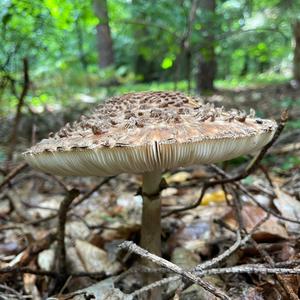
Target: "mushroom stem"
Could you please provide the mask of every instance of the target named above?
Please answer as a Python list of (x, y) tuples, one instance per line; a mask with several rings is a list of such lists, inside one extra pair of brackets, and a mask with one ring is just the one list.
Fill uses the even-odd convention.
[(154, 254), (161, 256), (161, 203), (159, 195), (160, 190), (161, 174), (160, 169), (155, 171), (149, 172), (143, 174), (143, 184), (142, 188), (143, 200), (142, 221), (141, 234), (141, 241), (140, 243), (143, 248), (149, 251)]
[[(140, 243), (143, 248), (156, 255), (161, 256), (161, 202), (159, 194), (160, 192), (161, 175), (161, 171), (157, 170), (156, 171), (148, 172), (143, 174), (143, 183), (142, 187), (143, 203), (142, 215), (141, 234), (141, 239)], [(150, 284), (161, 279), (161, 275), (158, 273), (152, 272), (154, 273), (145, 274), (144, 279), (146, 284)], [(161, 300), (161, 288), (153, 288), (150, 292), (147, 299), (152, 300)], [(151, 268), (155, 268), (156, 266), (152, 261), (142, 259), (142, 263), (143, 265)]]

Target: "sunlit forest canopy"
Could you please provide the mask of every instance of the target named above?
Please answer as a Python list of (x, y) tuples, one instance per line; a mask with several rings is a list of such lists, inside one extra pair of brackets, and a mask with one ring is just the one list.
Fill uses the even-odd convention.
[[(118, 84), (146, 83), (155, 81), (160, 82), (174, 82), (189, 81), (192, 86), (201, 89), (201, 68), (208, 68), (204, 65), (207, 61), (209, 70), (205, 70), (214, 81), (226, 81), (233, 84), (240, 78), (256, 79), (258, 74), (265, 78), (262, 74), (278, 79), (291, 76), (293, 53), (293, 25), (296, 21), (300, 6), (299, 1), (281, 0), (255, 1), (244, 0), (213, 1), (203, 0), (199, 1), (187, 0), (170, 1), (166, 0), (155, 1), (131, 0), (86, 1), (60, 0), (2, 0), (0, 13), (1, 23), (1, 46), (0, 51), (1, 71), (15, 77), (22, 71), (22, 58), (27, 57), (30, 62), (30, 70), (33, 82), (38, 77), (35, 88), (38, 92), (33, 97), (39, 96), (41, 101), (52, 94), (48, 89), (68, 86), (72, 88), (83, 86), (88, 88)], [(108, 27), (111, 41), (103, 40), (100, 27)], [(113, 46), (101, 52), (101, 47), (110, 42)], [(182, 84), (178, 87), (186, 89), (188, 84)]]
[[(248, 0), (229, 0), (225, 1), (207, 0), (148, 1), (142, 0), (30, 0), (1, 0), (0, 5), (0, 33), (1, 37), (0, 58), (0, 114), (7, 118), (14, 116), (19, 103), (21, 113), (33, 116), (38, 128), (37, 133), (41, 138), (51, 131), (55, 131), (66, 122), (74, 120), (78, 115), (90, 109), (91, 104), (97, 103), (112, 95), (135, 91), (158, 90), (178, 90), (192, 94), (214, 96), (213, 102), (223, 101), (222, 105), (247, 109), (254, 106), (259, 115), (273, 117), (278, 110), (291, 104), (293, 96), (285, 92), (278, 96), (283, 101), (277, 102), (276, 86), (272, 92), (264, 91), (263, 94), (274, 99), (273, 111), (269, 109), (270, 104), (254, 92), (248, 95), (230, 94), (219, 97), (216, 91), (237, 91), (244, 88), (259, 87), (271, 84), (281, 84), (300, 80), (300, 24), (298, 17), (300, 2), (287, 0), (270, 0), (266, 1)], [(57, 114), (54, 122), (51, 118), (45, 122), (41, 113), (61, 113), (60, 119)], [(32, 133), (32, 119), (25, 119), (29, 123), (23, 127), (29, 137)], [(25, 89), (24, 70), (24, 61), (27, 62), (28, 83)], [(7, 141), (6, 130), (3, 124), (2, 140)], [(300, 122), (294, 121), (291, 126), (298, 128)], [(19, 100), (25, 90), (23, 100)]]

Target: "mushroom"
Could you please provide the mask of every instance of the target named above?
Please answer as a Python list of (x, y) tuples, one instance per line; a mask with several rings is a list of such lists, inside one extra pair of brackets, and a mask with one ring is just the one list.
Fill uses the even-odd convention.
[(142, 194), (143, 200), (141, 237), (141, 246), (155, 254), (161, 255), (161, 227), (160, 223), (161, 205), (159, 196), (163, 170), (199, 164), (204, 164), (224, 161), (259, 150), (271, 140), (277, 127), (275, 121), (255, 118), (252, 113), (248, 115), (244, 112), (233, 110), (225, 112), (223, 108), (217, 108), (209, 104), (203, 105), (195, 99), (178, 92), (141, 92), (127, 94), (109, 99), (104, 105), (99, 106), (88, 116), (63, 128), (56, 134), (51, 134), (48, 139), (43, 140), (24, 153), (25, 160), (33, 167), (42, 171), (58, 175), (99, 176), (110, 176), (122, 173), (143, 174)]

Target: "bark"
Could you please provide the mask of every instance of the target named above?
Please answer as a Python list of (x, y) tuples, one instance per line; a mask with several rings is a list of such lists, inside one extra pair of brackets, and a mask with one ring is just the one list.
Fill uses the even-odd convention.
[(180, 73), (184, 74), (184, 78), (187, 82), (187, 92), (190, 93), (191, 89), (191, 73), (192, 69), (191, 67), (192, 59), (192, 55), (191, 42), (190, 40), (193, 29), (194, 22), (196, 17), (196, 13), (199, 5), (199, 0), (193, 0), (191, 4), (190, 10), (186, 22), (186, 28), (180, 40), (180, 47), (181, 51), (177, 57), (175, 63), (174, 70), (174, 89), (177, 90), (177, 83), (179, 79), (179, 75)]
[(294, 24), (293, 28), (295, 44), (294, 49), (293, 68), (293, 75), (295, 80), (300, 83), (300, 20), (297, 20)]
[(84, 43), (82, 30), (80, 22), (80, 16), (78, 16), (75, 20), (75, 27), (77, 38), (77, 43), (78, 49), (79, 59), (84, 70), (86, 71), (88, 66), (88, 65), (85, 54), (83, 45)]
[(216, 4), (215, 0), (202, 0), (200, 4), (203, 11), (210, 15), (207, 21), (203, 23), (203, 30), (207, 33), (205, 37), (204, 36), (201, 42), (200, 55), (198, 64), (197, 81), (197, 92), (201, 93), (214, 90), (214, 81), (216, 76), (217, 66), (215, 51), (215, 38), (213, 30), (214, 20), (213, 16), (214, 16), (216, 8)]
[(24, 57), (23, 62), (23, 85), (21, 93), (19, 97), (18, 98), (18, 103), (15, 116), (13, 125), (9, 142), (9, 147), (7, 155), (7, 158), (8, 162), (12, 160), (16, 145), (17, 141), (19, 126), (22, 114), (22, 109), (24, 104), (25, 98), (28, 92), (30, 84), (29, 74), (28, 59)]
[(96, 28), (97, 30), (97, 41), (99, 56), (99, 65), (102, 69), (112, 65), (114, 63), (114, 59), (113, 44), (109, 22), (107, 4), (107, 0), (94, 0), (94, 8), (95, 14), (99, 20), (99, 23)]
[(243, 68), (242, 69), (240, 73), (240, 77), (241, 75), (242, 77), (247, 75), (249, 71), (249, 56), (250, 55), (246, 54), (244, 60)]

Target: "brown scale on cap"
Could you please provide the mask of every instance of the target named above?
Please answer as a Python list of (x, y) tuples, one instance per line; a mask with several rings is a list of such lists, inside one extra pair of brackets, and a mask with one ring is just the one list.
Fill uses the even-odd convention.
[(30, 149), (26, 154), (33, 154), (48, 151), (70, 151), (75, 148), (83, 149), (87, 148), (93, 149), (115, 145), (120, 147), (125, 145), (130, 147), (141, 146), (155, 142), (159, 144), (170, 143), (170, 139), (179, 143), (196, 142), (206, 140), (212, 140), (253, 136), (259, 133), (272, 131), (276, 126), (275, 122), (268, 120), (257, 121), (253, 110), (248, 114), (234, 110), (227, 112), (211, 104), (202, 104), (195, 98), (189, 97), (179, 92), (142, 92), (138, 93), (132, 93), (110, 98), (105, 103), (100, 105), (88, 116), (82, 116), (79, 121), (67, 125), (54, 135), (49, 133), (49, 138), (42, 141)]

